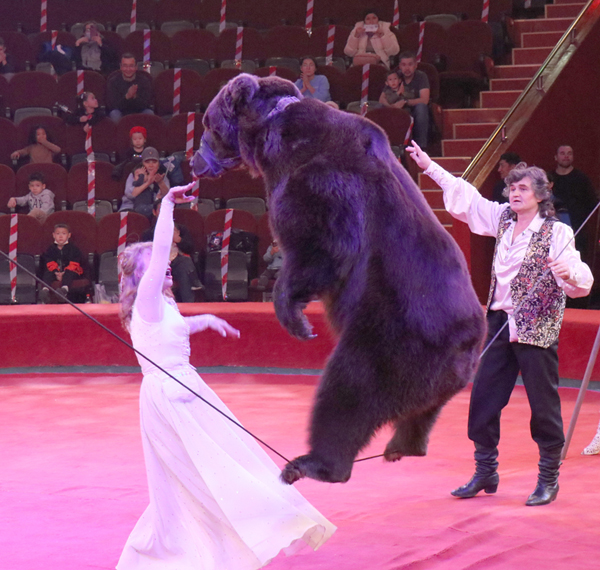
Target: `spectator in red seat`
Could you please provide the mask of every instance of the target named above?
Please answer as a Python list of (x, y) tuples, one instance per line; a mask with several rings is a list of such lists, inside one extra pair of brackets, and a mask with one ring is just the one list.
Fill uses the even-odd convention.
[(331, 98), (329, 90), (329, 83), (327, 77), (323, 75), (316, 75), (317, 65), (316, 60), (312, 57), (308, 56), (303, 58), (301, 66), (301, 72), (300, 77), (295, 83), (296, 87), (300, 90), (303, 96), (309, 98), (314, 98), (324, 102), (330, 102)]
[(403, 97), (404, 89), (400, 72), (397, 70), (390, 70), (387, 74), (386, 83), (379, 99), (379, 103), (386, 107), (403, 108), (406, 102)]
[(29, 156), (31, 163), (52, 163), (55, 154), (60, 153), (61, 149), (59, 146), (52, 143), (48, 136), (46, 129), (42, 126), (34, 126), (31, 130), (29, 136), (29, 143), (25, 148), (15, 151), (11, 154), (11, 158), (16, 160), (24, 156)]
[(83, 130), (88, 132), (90, 128), (106, 117), (105, 112), (99, 108), (99, 103), (93, 92), (84, 92), (78, 97), (77, 108), (74, 113), (67, 113), (65, 116), (65, 122), (72, 125), (83, 124)]
[(4, 74), (15, 73), (16, 71), (15, 59), (13, 55), (7, 53), (5, 45), (3, 38), (0, 37), (0, 74)]
[(349, 36), (344, 51), (345, 54), (353, 58), (353, 65), (376, 64), (380, 63), (389, 68), (390, 64), (389, 57), (399, 53), (399, 45), (396, 37), (390, 29), (390, 23), (381, 21), (374, 10), (370, 9), (365, 12), (363, 21), (358, 22)]
[(42, 256), (41, 263), (44, 272), (42, 279), (49, 286), (42, 289), (40, 296), (43, 303), (47, 303), (51, 301), (50, 287), (59, 289), (62, 294), (69, 297), (69, 289), (74, 280), (80, 279), (83, 273), (83, 255), (77, 247), (70, 243), (71, 235), (69, 226), (65, 224), (55, 224), (53, 234), (54, 244), (50, 246)]
[(122, 178), (124, 174), (128, 175), (133, 167), (141, 161), (141, 157), (146, 145), (147, 137), (147, 132), (145, 128), (140, 126), (135, 126), (130, 131), (130, 137), (131, 147), (126, 151), (124, 160), (115, 166), (112, 173), (112, 177), (117, 180)]
[(126, 53), (121, 56), (120, 73), (116, 73), (107, 80), (107, 98), (108, 106), (111, 110), (109, 116), (114, 122), (118, 122), (123, 115), (138, 113), (153, 114), (151, 107), (152, 99), (152, 87), (151, 78), (146, 74), (137, 72), (135, 56), (130, 53)]
[(283, 255), (279, 248), (277, 240), (273, 240), (272, 244), (268, 248), (263, 258), (268, 264), (267, 268), (261, 275), (258, 280), (257, 287), (258, 290), (265, 290), (269, 283), (269, 279), (277, 279), (278, 275), (283, 263)]
[(117, 55), (111, 46), (105, 42), (99, 31), (95, 22), (91, 21), (85, 23), (83, 35), (76, 42), (76, 51), (77, 65), (78, 69), (90, 70), (107, 74), (117, 69)]
[(29, 193), (21, 197), (11, 197), (6, 205), (10, 208), (14, 208), (17, 206), (29, 206), (29, 211), (28, 215), (37, 219), (42, 224), (48, 216), (54, 212), (54, 193), (50, 190), (46, 188), (44, 176), (41, 173), (37, 172), (30, 175), (29, 184)]

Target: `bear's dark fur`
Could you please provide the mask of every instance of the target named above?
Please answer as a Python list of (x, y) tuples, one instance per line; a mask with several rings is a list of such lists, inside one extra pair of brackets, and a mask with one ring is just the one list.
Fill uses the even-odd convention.
[(418, 188), (391, 152), (385, 133), (376, 125), (356, 115), (338, 111), (316, 100), (304, 99), (292, 83), (276, 77), (260, 78), (242, 74), (225, 85), (204, 114), (206, 152), (194, 156), (194, 170), (214, 175), (220, 162), (230, 167), (239, 156), (252, 172), (262, 174), (267, 188), (271, 227), (282, 247), (285, 259), (274, 290), (274, 305), (279, 322), (297, 339), (310, 338), (312, 329), (302, 311), (310, 299), (321, 298), (339, 340), (320, 381), (312, 413), (309, 453), (288, 463), (281, 476), (289, 484), (304, 476), (324, 481), (341, 482), (349, 480), (354, 459), (380, 426), (392, 422), (397, 430), (384, 451), (387, 460), (426, 455), (429, 433), (442, 406), (473, 377), (485, 328), (483, 312), (472, 287), (464, 259), (453, 239), (437, 220)]

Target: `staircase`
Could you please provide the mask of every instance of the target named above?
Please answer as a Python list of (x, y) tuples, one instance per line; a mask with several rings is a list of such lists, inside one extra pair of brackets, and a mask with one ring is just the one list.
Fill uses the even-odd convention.
[[(461, 175), (501, 121), (567, 29), (583, 8), (585, 4), (578, 0), (554, 0), (554, 4), (545, 6), (545, 18), (514, 21), (514, 42), (517, 47), (512, 50), (512, 65), (495, 66), (490, 83), (490, 91), (480, 92), (480, 107), (471, 109), (443, 109), (443, 126), (442, 157), (431, 157), (445, 169), (457, 176)], [(418, 183), (431, 207), (443, 225), (452, 230), (452, 217), (444, 210), (442, 193), (438, 185), (426, 175), (418, 173)]]

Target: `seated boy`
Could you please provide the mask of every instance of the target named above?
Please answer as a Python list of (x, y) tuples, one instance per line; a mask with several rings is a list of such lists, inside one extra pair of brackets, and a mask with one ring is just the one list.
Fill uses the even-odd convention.
[(29, 215), (36, 218), (42, 224), (48, 216), (54, 212), (54, 193), (46, 188), (44, 176), (40, 173), (36, 172), (30, 175), (29, 182), (29, 193), (21, 197), (11, 197), (6, 205), (10, 208), (14, 208), (17, 206), (29, 206)]
[(267, 269), (261, 274), (258, 280), (257, 287), (259, 291), (266, 290), (270, 279), (277, 279), (280, 270), (283, 262), (283, 255), (279, 248), (277, 240), (273, 240), (272, 244), (268, 247), (267, 251), (263, 257), (264, 261), (268, 263)]
[[(83, 256), (80, 250), (69, 242), (71, 235), (69, 226), (65, 224), (56, 224), (53, 232), (54, 244), (50, 246), (42, 256), (40, 264), (44, 271), (42, 279), (49, 286), (42, 289), (40, 296), (43, 303), (49, 303), (51, 299), (50, 287), (58, 288), (59, 292), (66, 296), (71, 300), (70, 287), (73, 281), (81, 278), (83, 271), (82, 265), (83, 261)], [(62, 302), (56, 295), (58, 302)]]

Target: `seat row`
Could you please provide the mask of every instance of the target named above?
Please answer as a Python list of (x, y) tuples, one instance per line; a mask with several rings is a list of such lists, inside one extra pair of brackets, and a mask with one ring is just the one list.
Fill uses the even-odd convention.
[[(61, 29), (64, 25), (69, 28), (79, 22), (94, 20), (104, 23), (109, 27), (120, 22), (129, 22), (132, 2), (125, 0), (76, 0), (47, 0), (47, 16), (49, 29)], [(279, 24), (284, 20), (294, 25), (304, 25), (306, 14), (306, 0), (254, 0), (250, 2), (243, 0), (228, 0), (226, 11), (226, 20), (232, 22), (244, 22), (259, 29), (270, 28)], [(152, 23), (157, 27), (168, 21), (187, 20), (194, 22), (220, 22), (221, 0), (207, 0), (192, 2), (188, 0), (147, 0), (137, 2), (137, 21)], [(399, 19), (401, 24), (409, 23), (416, 15), (424, 16), (443, 13), (461, 13), (472, 19), (481, 18), (482, 0), (404, 0), (399, 3)], [(40, 0), (12, 0), (0, 3), (0, 21), (4, 29), (21, 30), (29, 34), (40, 30)], [(315, 2), (313, 17), (314, 24), (320, 24), (326, 20), (349, 26), (362, 19), (365, 3), (342, 0), (327, 0), (327, 2)], [(380, 19), (391, 22), (393, 18), (394, 1), (388, 0), (372, 0), (369, 4), (379, 15)], [(499, 21), (503, 14), (511, 14), (512, 0), (490, 0), (490, 21)]]

